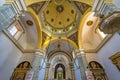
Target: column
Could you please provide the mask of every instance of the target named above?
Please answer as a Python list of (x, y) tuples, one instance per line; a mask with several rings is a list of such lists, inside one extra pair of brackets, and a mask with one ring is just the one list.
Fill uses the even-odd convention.
[(48, 76), (50, 65), (50, 63), (47, 63), (46, 66), (45, 76), (44, 80), (48, 80)]
[(41, 62), (43, 57), (43, 52), (38, 49), (36, 49), (35, 52), (34, 58), (32, 63), (32, 67), (28, 72), (26, 76), (26, 79), (24, 80), (38, 80), (39, 71)]
[(73, 63), (69, 63), (71, 72), (71, 76), (72, 80), (76, 80), (75, 77), (74, 67)]
[(80, 67), (80, 69), (82, 80), (94, 80), (91, 72), (88, 68), (88, 64), (86, 59), (86, 55), (85, 54), (84, 49), (81, 49), (77, 51), (77, 55), (78, 63)]

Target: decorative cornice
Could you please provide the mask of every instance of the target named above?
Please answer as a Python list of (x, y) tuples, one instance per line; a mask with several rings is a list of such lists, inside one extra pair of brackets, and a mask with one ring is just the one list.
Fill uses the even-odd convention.
[(44, 52), (39, 49), (36, 49), (34, 50), (35, 52), (34, 51), (35, 55), (43, 56)]

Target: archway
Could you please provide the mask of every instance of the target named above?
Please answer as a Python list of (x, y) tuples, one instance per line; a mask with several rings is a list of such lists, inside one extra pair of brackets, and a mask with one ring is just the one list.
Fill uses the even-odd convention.
[(55, 68), (54, 78), (60, 80), (65, 79), (65, 66), (62, 64), (57, 64)]

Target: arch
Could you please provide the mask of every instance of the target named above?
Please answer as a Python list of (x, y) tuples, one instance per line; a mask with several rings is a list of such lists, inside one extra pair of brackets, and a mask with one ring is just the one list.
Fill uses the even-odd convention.
[(91, 8), (88, 8), (85, 13), (84, 13), (82, 18), (80, 22), (80, 24), (78, 30), (78, 42), (79, 48), (83, 48), (83, 47), (82, 44), (83, 46), (82, 41), (82, 32), (84, 25), (84, 23), (87, 18), (92, 12), (91, 13)]
[(30, 63), (31, 62), (25, 61), (23, 62), (22, 62), (18, 65), (17, 66), (14, 71), (10, 79), (11, 80), (20, 80), (18, 79), (22, 80), (25, 80), (25, 75), (26, 77), (27, 72), (31, 66)]
[(42, 36), (41, 25), (39, 18), (33, 10), (32, 8), (28, 7), (28, 12), (35, 21), (37, 29), (38, 35), (38, 43), (37, 48), (41, 49), (42, 40)]
[[(45, 1), (47, 0), (24, 0), (26, 5), (27, 6), (28, 6), (35, 3)], [(73, 0), (75, 1), (85, 3), (91, 6), (93, 5), (94, 1), (95, 0)]]
[[(51, 41), (59, 40), (59, 39), (55, 37), (55, 38), (50, 39), (45, 41), (42, 47), (42, 50), (46, 49), (47, 46), (51, 43), (53, 42)], [(73, 41), (64, 37), (62, 37), (61, 40), (66, 41), (68, 41), (77, 51), (79, 49), (78, 45)]]
[[(24, 0), (24, 1), (26, 5), (27, 6), (28, 6), (35, 3), (45, 1), (47, 0)], [(76, 1), (80, 2), (85, 3), (91, 6), (94, 4), (94, 0), (73, 0)], [(112, 0), (103, 0), (106, 2), (112, 3)], [(10, 0), (13, 1), (15, 0)], [(7, 0), (5, 0), (7, 1), (9, 0)], [(117, 0), (117, 1), (118, 1), (119, 0)], [(9, 2), (10, 2), (11, 1), (9, 1)]]
[(51, 52), (48, 56), (48, 61), (52, 58), (58, 54), (56, 53), (60, 54), (57, 52), (62, 52), (64, 56), (65, 55), (68, 59), (70, 61), (72, 61), (72, 56), (68, 53), (64, 51), (55, 51)]
[(62, 64), (60, 63), (56, 65), (55, 68), (54, 77), (56, 80), (57, 76), (57, 71), (60, 66), (63, 70), (63, 78), (64, 80), (66, 76), (65, 75), (65, 66)]
[(102, 66), (101, 67), (101, 63), (100, 65), (99, 63), (95, 61), (91, 61), (89, 64), (89, 67), (93, 74), (95, 80), (108, 80), (105, 72)]
[[(48, 75), (48, 79), (54, 79), (54, 72), (55, 72), (55, 67), (57, 64), (63, 64), (65, 67), (66, 71), (65, 71), (65, 75), (67, 75), (65, 78), (67, 79), (69, 77), (72, 75), (70, 73), (72, 72), (69, 69), (70, 69), (70, 66), (69, 63), (71, 63), (71, 61), (68, 55), (68, 56), (65, 53), (60, 53), (58, 52), (58, 54), (55, 53), (55, 54), (53, 53), (53, 56), (51, 56), (51, 58), (49, 59), (49, 61), (46, 62), (50, 63), (49, 71), (48, 71), (49, 75)], [(68, 75), (67, 74), (68, 74)]]

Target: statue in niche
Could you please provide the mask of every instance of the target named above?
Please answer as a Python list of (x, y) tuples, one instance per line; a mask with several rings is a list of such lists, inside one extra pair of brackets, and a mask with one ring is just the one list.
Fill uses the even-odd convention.
[(23, 68), (28, 68), (28, 64), (29, 66), (28, 62), (26, 62), (23, 64)]
[(96, 68), (96, 64), (93, 62), (91, 62), (91, 66), (92, 68)]

